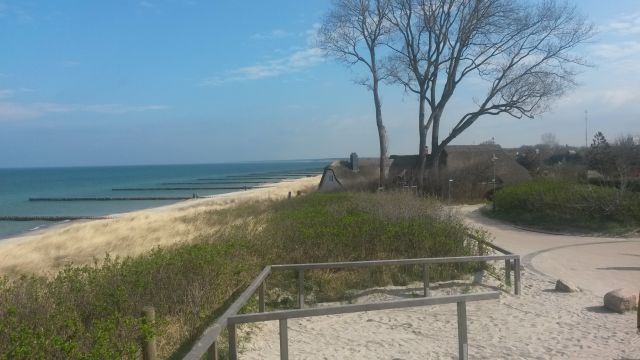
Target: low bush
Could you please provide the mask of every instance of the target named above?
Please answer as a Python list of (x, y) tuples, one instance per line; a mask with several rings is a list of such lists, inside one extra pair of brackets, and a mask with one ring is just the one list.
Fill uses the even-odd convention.
[(640, 194), (611, 188), (578, 183), (574, 181), (561, 180), (544, 178), (537, 178), (531, 181), (512, 186), (505, 187), (496, 193), (494, 201), (496, 210), (494, 215), (500, 218), (520, 224), (553, 230), (567, 230), (583, 232), (624, 233), (640, 227)]
[[(246, 204), (223, 210), (204, 212), (182, 220), (192, 226), (211, 230), (207, 236), (200, 236), (183, 245), (155, 250), (141, 256), (114, 259), (108, 258), (93, 266), (69, 267), (50, 278), (28, 276), (0, 281), (0, 358), (23, 359), (45, 358), (86, 359), (139, 358), (141, 337), (157, 334), (160, 357), (178, 357), (201, 332), (258, 273), (266, 264), (473, 255), (477, 248), (464, 241), (469, 228), (434, 201), (405, 194), (364, 194), (341, 193), (337, 194), (314, 194), (285, 201)], [(406, 282), (419, 278), (419, 271), (411, 266), (357, 271), (310, 271), (305, 274), (308, 294), (317, 299), (338, 299), (349, 289)], [(466, 264), (459, 266), (439, 266), (430, 273), (434, 280), (450, 278), (472, 270), (478, 264)], [(267, 282), (270, 289), (278, 288), (282, 293), (293, 292), (295, 273), (275, 273)], [(153, 327), (139, 320), (142, 306), (155, 306), (157, 321)], [(271, 306), (279, 306), (278, 299), (271, 297)]]

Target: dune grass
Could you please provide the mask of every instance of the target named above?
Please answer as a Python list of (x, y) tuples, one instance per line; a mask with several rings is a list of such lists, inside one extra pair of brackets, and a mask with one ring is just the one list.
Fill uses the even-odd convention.
[(503, 188), (495, 194), (495, 203), (496, 211), (486, 213), (491, 216), (514, 223), (551, 231), (562, 231), (580, 233), (594, 233), (620, 235), (639, 230), (640, 226), (640, 194), (613, 188), (578, 183), (574, 181), (550, 179), (546, 178), (537, 178), (531, 181)]
[[(341, 194), (314, 194), (285, 201), (267, 201), (248, 203), (226, 209), (202, 212), (181, 219), (185, 225), (196, 228), (199, 235), (184, 244), (161, 248), (133, 257), (103, 259), (92, 266), (68, 266), (53, 277), (25, 276), (0, 281), (0, 358), (23, 359), (47, 358), (90, 359), (135, 358), (139, 356), (141, 337), (156, 333), (161, 358), (178, 357), (266, 264), (473, 255), (478, 248), (464, 241), (468, 228), (458, 219), (432, 200), (401, 194)], [(405, 284), (420, 277), (419, 270), (412, 267), (376, 268), (378, 269), (311, 271), (305, 274), (307, 296), (313, 301), (342, 299), (348, 290), (388, 284)], [(287, 306), (288, 293), (293, 293), (295, 274), (283, 272), (270, 276), (268, 298), (271, 307)], [(434, 280), (454, 278), (475, 269), (478, 263), (435, 266), (431, 275)], [(139, 316), (142, 306), (155, 306), (158, 321), (154, 327), (143, 323)]]

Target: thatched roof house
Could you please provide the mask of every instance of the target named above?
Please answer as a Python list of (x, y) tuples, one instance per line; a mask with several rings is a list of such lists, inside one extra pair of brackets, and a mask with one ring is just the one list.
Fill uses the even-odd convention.
[[(530, 174), (498, 145), (452, 145), (446, 147), (441, 162), (441, 169), (434, 178), (433, 172), (427, 175), (426, 182), (432, 185), (447, 183), (451, 179), (460, 187), (463, 183), (470, 191), (482, 196), (493, 188), (493, 174), (495, 161), (495, 176), (497, 186), (521, 182), (530, 179)], [(325, 168), (319, 187), (319, 191), (352, 191), (376, 189), (378, 185), (379, 169), (379, 160), (375, 158), (358, 159), (353, 153), (350, 161), (335, 161)], [(410, 186), (415, 185), (419, 170), (418, 156), (414, 155), (403, 156), (393, 155), (387, 162), (385, 170), (387, 174), (387, 186)]]
[(514, 157), (508, 154), (498, 145), (450, 145), (445, 148), (446, 152), (443, 161), (447, 171), (452, 174), (463, 174), (471, 171), (490, 182), (493, 177), (493, 162), (495, 161), (496, 182), (499, 184), (508, 184), (520, 182), (531, 179), (529, 172), (516, 161)]
[[(325, 168), (319, 186), (319, 191), (359, 191), (377, 189), (379, 180), (379, 158), (366, 158), (358, 159), (356, 154), (354, 153), (349, 161), (339, 160), (333, 162)], [(392, 161), (387, 161), (389, 165)]]

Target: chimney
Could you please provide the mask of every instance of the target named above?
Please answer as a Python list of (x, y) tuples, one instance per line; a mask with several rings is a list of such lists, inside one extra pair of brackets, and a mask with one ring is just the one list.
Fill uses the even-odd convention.
[(352, 170), (352, 171), (357, 172), (359, 171), (358, 161), (358, 157), (357, 153), (354, 152), (350, 154), (350, 166)]

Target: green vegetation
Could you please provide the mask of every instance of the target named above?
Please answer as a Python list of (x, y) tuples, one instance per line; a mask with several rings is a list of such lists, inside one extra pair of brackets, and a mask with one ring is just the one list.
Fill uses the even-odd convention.
[[(52, 278), (24, 277), (0, 281), (0, 358), (22, 359), (55, 358), (84, 359), (134, 358), (139, 357), (139, 342), (142, 337), (157, 333), (160, 356), (165, 357), (178, 356), (251, 280), (266, 264), (442, 256), (473, 255), (477, 247), (464, 243), (467, 227), (433, 201), (399, 193), (375, 194), (335, 194), (315, 194), (286, 201), (251, 203), (223, 210), (206, 212), (182, 220), (192, 226), (208, 230), (208, 234), (176, 247), (155, 250), (141, 256), (119, 259), (108, 258), (93, 266), (69, 267)], [(352, 270), (310, 271), (305, 276), (309, 299), (339, 299), (350, 289), (380, 285), (405, 283), (419, 278), (418, 269), (410, 267)], [(276, 291), (283, 295), (293, 291), (295, 274), (284, 272), (270, 276), (268, 298), (271, 307), (286, 305), (286, 296), (275, 296)], [(431, 275), (434, 280), (447, 279), (472, 270), (479, 264), (456, 264), (434, 268)], [(141, 322), (139, 316), (142, 306), (156, 307), (157, 325), (152, 327)]]
[(518, 224), (554, 231), (589, 232), (616, 234), (623, 234), (638, 229), (640, 225), (640, 194), (631, 192), (623, 191), (613, 188), (582, 184), (573, 181), (544, 178), (538, 178), (531, 181), (503, 188), (495, 194), (495, 200), (496, 211), (489, 214), (498, 218)]

